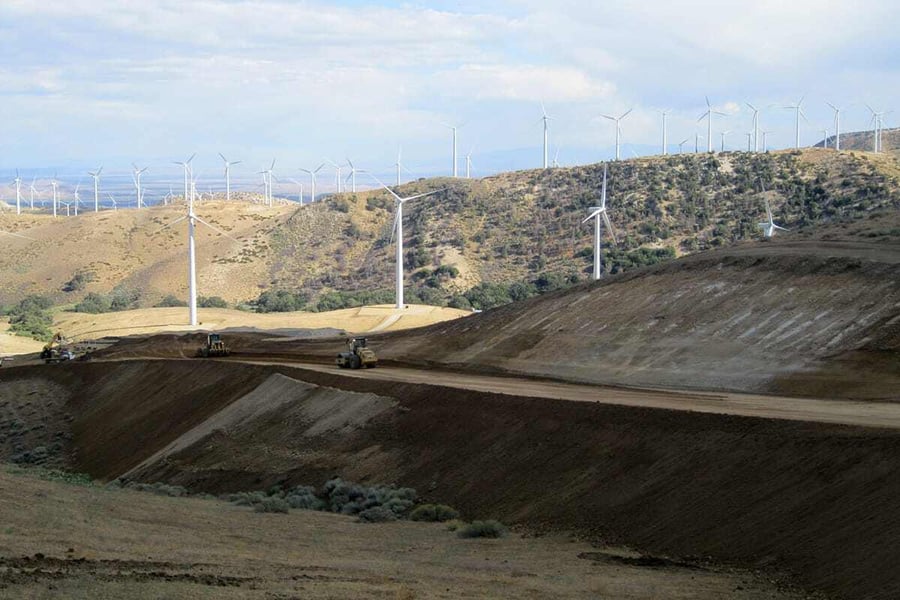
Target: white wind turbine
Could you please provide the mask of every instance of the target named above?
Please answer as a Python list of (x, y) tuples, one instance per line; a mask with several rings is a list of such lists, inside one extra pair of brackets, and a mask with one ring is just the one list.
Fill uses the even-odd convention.
[(878, 153), (882, 151), (882, 140), (883, 118), (886, 113), (885, 111), (877, 112), (870, 105), (866, 104), (866, 106), (872, 114), (872, 122), (874, 126), (874, 152)]
[(15, 187), (16, 193), (16, 214), (19, 215), (21, 214), (21, 180), (18, 169), (16, 169), (16, 176), (14, 180)]
[(138, 167), (133, 162), (133, 181), (136, 189), (137, 205), (139, 209), (143, 207), (143, 192), (141, 186), (141, 177), (143, 173), (147, 171), (149, 167), (145, 167), (142, 169)]
[(784, 106), (783, 108), (793, 110), (795, 111), (795, 148), (798, 149), (801, 147), (800, 127), (800, 122), (801, 116), (804, 120), (808, 121), (805, 114), (802, 109), (802, 103), (805, 97), (804, 95), (795, 105)]
[(342, 186), (342, 166), (335, 162), (331, 160), (326, 158), (326, 162), (330, 163), (335, 169), (335, 180), (336, 192), (340, 194), (343, 191)]
[(698, 133), (695, 133), (694, 142), (694, 154), (699, 153), (699, 143), (700, 139), (703, 139), (703, 136)]
[(687, 138), (678, 143), (679, 150), (679, 154), (683, 153), (683, 149), (684, 145), (690, 141), (690, 138)]
[(825, 103), (833, 109), (834, 113), (834, 119), (835, 141), (834, 147), (836, 151), (840, 151), (840, 115), (843, 109), (838, 107), (828, 102)]
[(58, 216), (58, 206), (59, 202), (58, 195), (58, 182), (55, 174), (54, 177), (51, 181), (52, 193), (52, 204), (53, 216), (56, 217)]
[(80, 183), (78, 183), (74, 191), (74, 215), (77, 216), (80, 203), (80, 194), (79, 196)]
[(765, 196), (765, 190), (761, 183), (761, 185), (766, 211), (767, 221), (758, 224), (763, 231), (766, 238), (770, 238), (774, 236), (776, 230), (789, 231), (788, 229), (775, 224), (774, 219), (767, 196)]
[(712, 115), (714, 114), (722, 116), (727, 116), (727, 114), (723, 112), (713, 110), (708, 97), (705, 97), (707, 107), (707, 111), (698, 118), (698, 122), (702, 121), (705, 117), (707, 120), (707, 141), (708, 145), (707, 152), (712, 153), (713, 151), (712, 128)]
[(448, 128), (452, 131), (452, 168), (451, 173), (454, 178), (458, 177), (458, 163), (457, 140), (457, 135), (458, 129), (463, 125), (452, 125), (444, 123), (444, 126)]
[(774, 132), (770, 130), (766, 130), (761, 132), (763, 137), (762, 138), (763, 142), (762, 143), (763, 148), (763, 152), (768, 152), (767, 137), (770, 133)]
[(103, 165), (94, 172), (88, 171), (88, 174), (93, 178), (94, 196), (94, 202), (95, 212), (99, 212), (99, 180), (103, 169)]
[(602, 117), (615, 122), (616, 131), (615, 150), (615, 160), (620, 160), (620, 150), (621, 122), (633, 109), (633, 107), (618, 117), (604, 114), (601, 115)]
[[(155, 232), (154, 234), (173, 226), (182, 221), (188, 220), (188, 260), (189, 310), (189, 324), (194, 327), (198, 326), (197, 311), (197, 289), (196, 266), (195, 235), (195, 226), (197, 222), (202, 224), (232, 240), (238, 241), (227, 233), (203, 220), (194, 213), (194, 204), (195, 182), (192, 176), (187, 197), (188, 211), (186, 215), (171, 222)], [(189, 161), (183, 163), (186, 174), (190, 168), (192, 174)]]
[(266, 202), (268, 206), (273, 206), (273, 173), (276, 160), (275, 161), (274, 157), (269, 169), (263, 171), (264, 178), (267, 182)]
[(351, 192), (356, 194), (357, 190), (356, 175), (364, 171), (357, 169), (350, 159), (346, 158), (347, 161), (350, 168), (350, 173), (347, 178), (351, 183)]
[(828, 129), (824, 127), (821, 131), (823, 135), (823, 148), (828, 148)]
[(403, 257), (403, 230), (402, 226), (403, 204), (408, 201), (432, 195), (444, 190), (436, 190), (407, 197), (401, 197), (372, 174), (369, 175), (374, 179), (396, 199), (397, 203), (396, 211), (391, 236), (391, 242), (396, 235), (396, 308), (401, 310), (404, 306), (404, 280)]
[(560, 149), (561, 148), (557, 147), (552, 164), (554, 168), (558, 168), (560, 167), (559, 158)]
[(243, 161), (235, 161), (231, 162), (227, 160), (221, 152), (219, 155), (222, 159), (224, 163), (224, 172), (226, 187), (226, 201), (230, 203), (230, 170), (231, 166), (236, 165), (241, 163)]
[(303, 183), (293, 178), (289, 180), (297, 185), (298, 185), (299, 190), (298, 191), (298, 202), (302, 207), (303, 203)]
[(398, 146), (397, 162), (395, 163), (396, 171), (396, 185), (399, 186), (401, 185), (401, 171), (404, 167), (403, 168), (401, 157), (402, 159), (402, 146)]
[(111, 193), (107, 193), (108, 197), (112, 203), (113, 209), (115, 212), (117, 209), (117, 202), (115, 198)]
[(549, 121), (553, 119), (548, 116), (543, 102), (541, 102), (542, 113), (543, 115), (541, 119), (543, 123), (543, 168), (546, 169), (549, 167), (549, 145), (550, 141), (549, 132)]
[[(749, 108), (753, 111), (753, 151), (758, 153), (759, 149), (759, 134), (760, 120), (759, 118), (761, 110), (749, 103), (746, 103)], [(748, 152), (750, 149), (748, 146)]]
[(471, 157), (474, 150), (473, 146), (465, 156), (465, 163), (466, 167), (465, 178), (470, 180), (471, 176), (471, 170), (473, 165)]
[(311, 202), (315, 202), (316, 198), (316, 176), (319, 171), (325, 166), (325, 162), (319, 165), (319, 166), (312, 170), (302, 168), (299, 170), (310, 174), (311, 178)]
[(34, 208), (34, 196), (38, 193), (35, 186), (36, 181), (36, 177), (34, 177), (32, 182), (30, 186), (30, 209), (33, 210)]
[(726, 135), (732, 132), (729, 130), (724, 131), (720, 132), (721, 138), (721, 152), (725, 152)]
[(196, 155), (194, 152), (186, 161), (173, 161), (173, 163), (182, 166), (184, 171), (184, 194), (183, 198), (185, 202), (188, 202), (189, 193), (193, 180), (192, 162)]
[(589, 216), (582, 221), (583, 224), (591, 219), (595, 219), (594, 230), (594, 241), (593, 280), (601, 279), (601, 218), (605, 224), (607, 231), (612, 238), (614, 243), (617, 243), (612, 226), (611, 222), (607, 213), (606, 201), (607, 195), (607, 166), (605, 163), (602, 188), (601, 203), (599, 207), (591, 207)]
[(667, 116), (670, 110), (666, 109), (668, 110), (659, 111), (662, 116), (662, 153), (664, 156), (668, 154), (668, 148), (667, 125)]
[(751, 131), (744, 134), (747, 136), (747, 153), (752, 152), (753, 148), (752, 146), (754, 134), (755, 133)]

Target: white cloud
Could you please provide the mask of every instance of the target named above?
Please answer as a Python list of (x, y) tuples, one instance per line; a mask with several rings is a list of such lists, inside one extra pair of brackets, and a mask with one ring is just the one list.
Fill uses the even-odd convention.
[(564, 66), (550, 67), (528, 65), (468, 64), (455, 70), (438, 74), (436, 78), (444, 94), (480, 99), (503, 99), (523, 101), (574, 102), (607, 98), (615, 92), (615, 85), (609, 82), (595, 80), (579, 69)]

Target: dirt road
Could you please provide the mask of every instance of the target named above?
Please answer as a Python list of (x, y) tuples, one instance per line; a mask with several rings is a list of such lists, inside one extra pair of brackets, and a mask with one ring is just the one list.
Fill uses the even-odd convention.
[(454, 388), (519, 396), (696, 412), (892, 429), (900, 429), (900, 405), (892, 403), (812, 399), (729, 393), (686, 392), (575, 384), (523, 378), (494, 376), (387, 366), (371, 370), (351, 370), (337, 371), (335, 366), (311, 363), (263, 360), (238, 360), (246, 364), (285, 366), (352, 377), (430, 385), (439, 385)]

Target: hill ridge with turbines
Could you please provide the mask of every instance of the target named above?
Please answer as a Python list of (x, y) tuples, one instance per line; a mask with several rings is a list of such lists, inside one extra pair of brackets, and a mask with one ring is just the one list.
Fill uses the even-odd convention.
[[(896, 241), (900, 231), (895, 222), (900, 202), (900, 160), (891, 155), (811, 149), (799, 151), (673, 155), (609, 162), (609, 214), (619, 242), (614, 248), (604, 239), (604, 272), (614, 272), (762, 236), (758, 224), (765, 216), (764, 199), (770, 200), (777, 222), (793, 231), (786, 235)], [(476, 180), (444, 178), (413, 181), (400, 187), (405, 196), (442, 188), (434, 197), (409, 202), (405, 208), (406, 280), (411, 302), (445, 303), (480, 284), (525, 285), (523, 295), (590, 277), (593, 226), (580, 223), (599, 198), (603, 164), (574, 167), (512, 172)], [(206, 201), (197, 205), (198, 214), (236, 239), (211, 231), (197, 230), (199, 293), (237, 303), (253, 300), (264, 290), (281, 289), (304, 294), (310, 302), (327, 294), (368, 293), (372, 302), (389, 302), (393, 297), (393, 247), (389, 240), (395, 200), (382, 189), (328, 196), (315, 204), (266, 207), (242, 202)], [(82, 214), (72, 218), (0, 214), (0, 230), (27, 235), (31, 240), (5, 236), (0, 271), (4, 273), (0, 304), (9, 304), (29, 294), (50, 294), (58, 304), (75, 303), (90, 292), (107, 293), (118, 285), (142, 290), (139, 306), (151, 306), (166, 295), (186, 298), (185, 234), (178, 226), (158, 231), (184, 211), (177, 203), (167, 207)], [(78, 271), (91, 274), (81, 290), (62, 291)]]

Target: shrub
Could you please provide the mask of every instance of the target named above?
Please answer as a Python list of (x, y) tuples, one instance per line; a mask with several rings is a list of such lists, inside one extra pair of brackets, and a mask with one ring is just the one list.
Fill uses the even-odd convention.
[(459, 538), (498, 538), (506, 535), (508, 529), (501, 523), (494, 520), (487, 520), (483, 521), (475, 521), (458, 529), (457, 534)]
[(79, 303), (75, 305), (74, 310), (77, 312), (95, 314), (110, 312), (110, 302), (107, 297), (101, 294), (92, 292), (86, 295), (84, 299)]
[(228, 304), (226, 300), (218, 296), (213, 296), (209, 297), (203, 296), (199, 296), (197, 302), (199, 307), (204, 308), (228, 308)]
[(285, 493), (285, 499), (291, 508), (309, 510), (324, 510), (327, 505), (324, 501), (317, 497), (313, 488), (306, 486), (299, 486)]
[(84, 289), (88, 283), (94, 281), (95, 277), (93, 272), (87, 271), (77, 271), (70, 280), (64, 284), (63, 289), (64, 292), (71, 292), (80, 291)]
[(416, 507), (409, 515), (410, 520), (416, 521), (435, 522), (440, 522), (451, 521), (459, 517), (459, 512), (449, 506), (441, 504), (424, 504)]
[(172, 294), (166, 296), (159, 302), (154, 306), (159, 307), (182, 307), (187, 306), (187, 302), (179, 299)]
[(361, 511), (358, 515), (358, 521), (366, 523), (379, 523), (396, 521), (398, 516), (390, 509), (384, 506), (375, 506)]
[(10, 330), (18, 335), (30, 337), (43, 341), (49, 341), (52, 336), (52, 318), (48, 310), (52, 306), (52, 302), (48, 297), (36, 295), (30, 295), (8, 310)]
[(284, 499), (277, 496), (273, 496), (271, 497), (266, 497), (258, 503), (254, 505), (254, 511), (262, 513), (288, 513), (290, 508), (289, 504)]
[(276, 290), (262, 292), (255, 303), (257, 312), (263, 313), (276, 312), (291, 312), (301, 310), (305, 307), (308, 300), (308, 295), (298, 292), (293, 292), (286, 290)]

